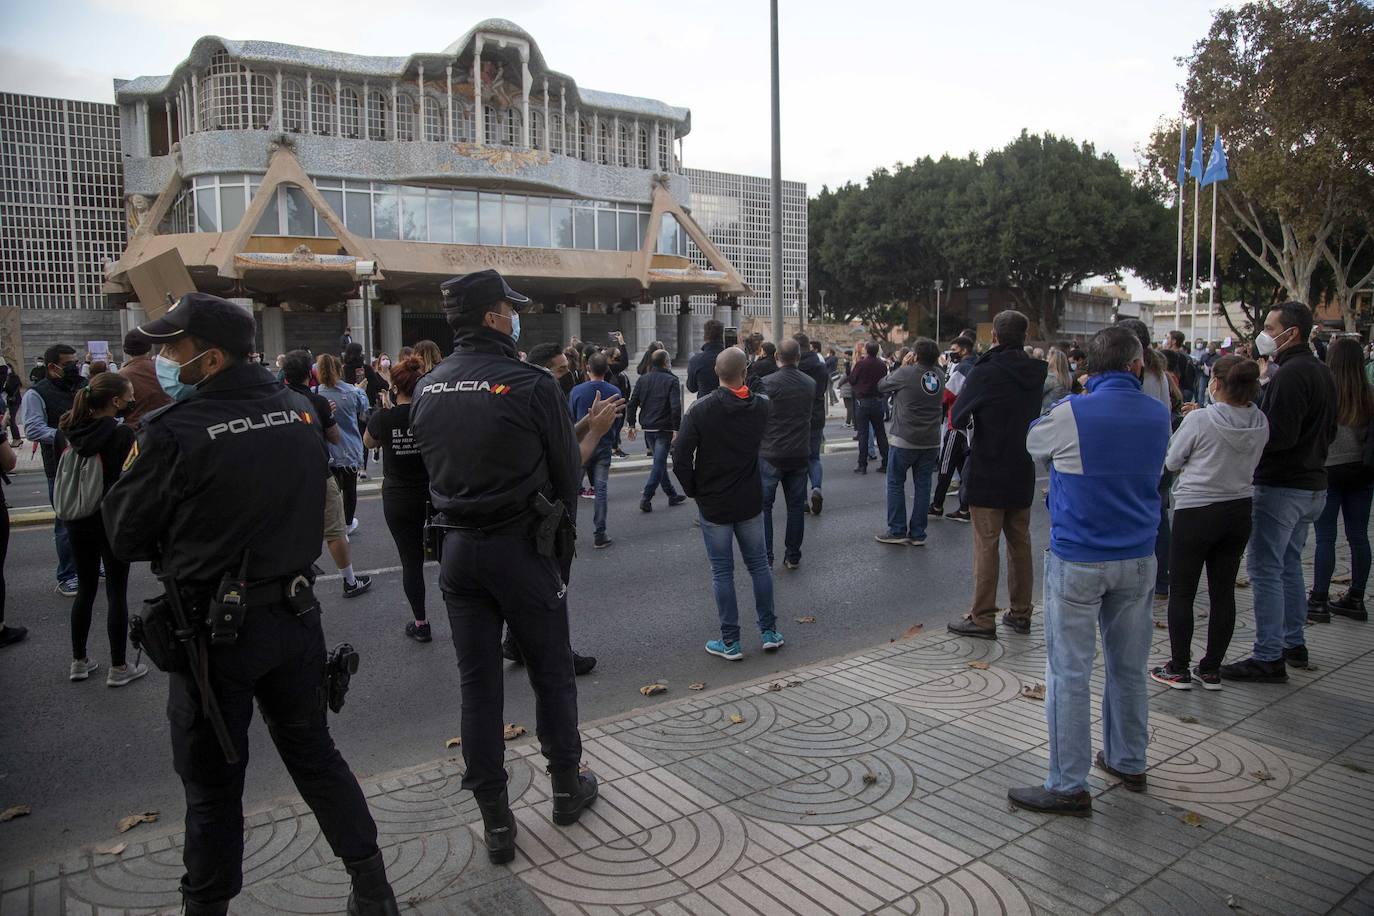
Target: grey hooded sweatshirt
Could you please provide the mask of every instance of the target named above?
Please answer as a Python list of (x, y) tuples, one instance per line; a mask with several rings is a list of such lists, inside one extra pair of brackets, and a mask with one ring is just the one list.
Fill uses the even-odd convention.
[(1253, 475), (1269, 437), (1268, 421), (1263, 412), (1253, 405), (1238, 407), (1215, 401), (1207, 407), (1189, 412), (1170, 440), (1165, 461), (1166, 469), (1178, 473), (1173, 489), (1174, 509), (1186, 509), (1251, 497), (1253, 492)]

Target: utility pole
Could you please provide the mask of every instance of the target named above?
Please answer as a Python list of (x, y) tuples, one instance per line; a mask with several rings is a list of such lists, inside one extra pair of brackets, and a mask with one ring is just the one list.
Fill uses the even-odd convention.
[(775, 344), (780, 344), (783, 337), (782, 242), (780, 133), (778, 7), (778, 0), (770, 0), (771, 47), (771, 198), (770, 202), (771, 236), (771, 267), (772, 333)]

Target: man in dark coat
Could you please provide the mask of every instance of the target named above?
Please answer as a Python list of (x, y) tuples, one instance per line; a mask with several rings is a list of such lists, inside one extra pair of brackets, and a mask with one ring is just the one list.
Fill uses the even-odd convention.
[(969, 374), (952, 408), (951, 420), (956, 429), (972, 419), (967, 478), (963, 481), (974, 529), (974, 597), (970, 614), (948, 625), (954, 634), (997, 639), (997, 592), (1000, 562), (999, 543), (1004, 532), (1007, 542), (1010, 607), (1002, 622), (1020, 634), (1029, 632), (1032, 606), (1033, 568), (1029, 525), (1035, 486), (1035, 467), (1025, 445), (1030, 424), (1039, 416), (1041, 397), (1048, 364), (1032, 358), (1023, 350), (1029, 322), (1023, 314), (1010, 309), (996, 315), (993, 322), (993, 348), (980, 358)]

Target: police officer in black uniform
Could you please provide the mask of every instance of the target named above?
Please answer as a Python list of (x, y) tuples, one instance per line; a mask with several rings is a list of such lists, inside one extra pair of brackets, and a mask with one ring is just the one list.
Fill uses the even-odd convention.
[(483, 816), (487, 849), (492, 863), (509, 862), (514, 857), (516, 824), (509, 808), (504, 767), (502, 625), (508, 624), (522, 649), (536, 701), (537, 732), (552, 782), (554, 824), (571, 825), (598, 795), (595, 776), (579, 772), (581, 745), (577, 722), (577, 698), (566, 598), (572, 531), (581, 465), (573, 424), (559, 386), (549, 371), (520, 361), (514, 344), (519, 335), (519, 310), (530, 300), (510, 288), (496, 271), (486, 270), (449, 280), (441, 286), (447, 319), (455, 331), (455, 351), (422, 379), (411, 406), (411, 427), (430, 477), (431, 498), (444, 531), (439, 579), (449, 618), (462, 682), (462, 750), (466, 766), (463, 786), (473, 792)]
[[(125, 561), (149, 560), (165, 587), (175, 583), (187, 619), (204, 634), (213, 626), (205, 620), (226, 577), (243, 581), (241, 614), (232, 634), (216, 609), (212, 635), (202, 635), (193, 645), (207, 659), (211, 697), (202, 696), (195, 670), (171, 674), (168, 709), (176, 773), (183, 779), (187, 805), (182, 888), (186, 914), (226, 914), (230, 900), (242, 890), (243, 794), (249, 726), (256, 698), (275, 746), (335, 854), (353, 878), (347, 912), (355, 916), (398, 913), (377, 843), (377, 830), (359, 785), (331, 739), (326, 722), (326, 651), (318, 604), (307, 579), (322, 542), (324, 481), (329, 471), (318, 418), (305, 398), (285, 388), (261, 366), (246, 361), (253, 347), (254, 323), (248, 312), (227, 300), (192, 292), (140, 331), (160, 346), (158, 381), (176, 401), (149, 415), (123, 475), (104, 499), (103, 514), (114, 552)], [(237, 762), (227, 763), (214, 716), (222, 715), (223, 739), (237, 752)]]

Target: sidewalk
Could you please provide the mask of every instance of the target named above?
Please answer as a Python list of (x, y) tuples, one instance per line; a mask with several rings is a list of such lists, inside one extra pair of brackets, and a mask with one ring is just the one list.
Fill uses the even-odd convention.
[[(1022, 686), (1044, 682), (1044, 649), (1039, 613), (1031, 636), (1004, 635), (998, 643), (956, 639), (935, 631), (743, 687), (696, 695), (673, 683), (670, 703), (584, 728), (586, 761), (602, 779), (601, 799), (572, 829), (550, 824), (548, 783), (534, 742), (509, 745), (510, 793), (520, 822), (519, 855), (511, 867), (491, 867), (481, 849), (480, 820), (470, 794), (460, 789), (460, 756), (364, 783), (403, 913), (597, 914), (958, 913), (1371, 913), (1374, 903), (1374, 627), (1341, 620), (1307, 629), (1315, 670), (1291, 670), (1288, 685), (1228, 686), (1221, 692), (1152, 690), (1149, 791), (1133, 795), (1094, 770), (1095, 814), (1087, 821), (1008, 811), (1005, 788), (1042, 780), (1047, 758), (1043, 702), (1020, 697)], [(182, 837), (143, 826), (126, 835), (103, 837), (60, 863), (0, 876), (0, 914), (175, 913)], [(236, 914), (341, 913), (348, 882), (303, 803), (289, 799), (249, 817), (244, 890), (231, 909)], [(1233, 656), (1253, 638), (1249, 590), (1243, 590)], [(120, 856), (92, 852), (120, 841), (129, 843)], [(0, 825), (0, 842), (14, 836), (19, 821)], [(1167, 651), (1167, 633), (1157, 630), (1155, 658)], [(175, 828), (182, 812), (166, 810), (160, 823)], [(789, 622), (788, 635), (805, 640), (807, 627)]]

